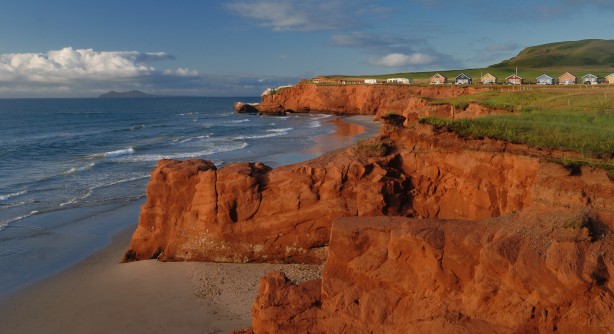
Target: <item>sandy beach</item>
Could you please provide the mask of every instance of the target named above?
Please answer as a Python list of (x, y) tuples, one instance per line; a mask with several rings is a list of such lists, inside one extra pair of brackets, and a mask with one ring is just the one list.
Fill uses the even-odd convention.
[[(3, 298), (0, 302), (0, 333), (219, 333), (249, 327), (251, 323), (251, 305), (257, 292), (259, 278), (268, 272), (282, 270), (293, 280), (301, 281), (320, 277), (321, 267), (312, 265), (183, 263), (164, 263), (153, 260), (120, 264), (119, 261), (127, 249), (135, 224), (115, 237), (110, 245), (74, 266), (51, 277), (44, 279)], [(378, 124), (366, 123), (367, 127), (361, 125), (362, 119), (353, 120), (335, 118), (336, 132), (314, 138), (316, 144), (309, 150), (300, 153), (308, 157), (344, 147), (365, 136), (371, 136), (377, 132)], [(111, 215), (109, 219), (123, 219)]]

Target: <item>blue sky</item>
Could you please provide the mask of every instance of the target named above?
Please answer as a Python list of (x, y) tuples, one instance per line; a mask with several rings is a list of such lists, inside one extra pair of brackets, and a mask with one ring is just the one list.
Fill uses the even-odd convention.
[(257, 95), (266, 88), (295, 82), (320, 74), (372, 74), (483, 67), (511, 57), (527, 46), (552, 42), (593, 38), (614, 39), (614, 0), (524, 0), (512, 1), (490, 0), (404, 0), (396, 1), (328, 0), (277, 1), (271, 0), (190, 1), (186, 0), (112, 0), (98, 1), (54, 0), (3, 0), (0, 10), (0, 97), (78, 97), (95, 96), (106, 91), (136, 89), (160, 94), (212, 96), (244, 96)]

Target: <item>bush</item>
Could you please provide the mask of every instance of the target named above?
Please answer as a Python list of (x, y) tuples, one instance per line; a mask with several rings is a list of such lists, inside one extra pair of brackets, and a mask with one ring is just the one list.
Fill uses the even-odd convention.
[(354, 149), (354, 153), (358, 156), (364, 158), (385, 157), (388, 153), (388, 147), (381, 140), (377, 139), (372, 139), (370, 140), (366, 140), (360, 141), (355, 145)]

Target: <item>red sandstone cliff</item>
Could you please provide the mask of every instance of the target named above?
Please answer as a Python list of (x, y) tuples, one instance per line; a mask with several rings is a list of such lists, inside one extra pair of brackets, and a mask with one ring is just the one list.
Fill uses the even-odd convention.
[[(139, 224), (134, 234), (126, 260), (145, 259), (247, 262), (262, 261), (320, 263), (325, 259), (332, 221), (337, 217), (394, 215), (433, 218), (477, 220), (505, 215), (540, 204), (552, 208), (590, 209), (613, 228), (614, 186), (603, 170), (585, 167), (574, 177), (563, 166), (543, 161), (535, 151), (535, 156), (526, 156), (526, 147), (489, 140), (463, 140), (451, 133), (435, 134), (430, 126), (417, 125), (412, 129), (390, 131), (391, 127), (385, 127), (382, 136), (358, 147), (330, 154), (312, 161), (273, 169), (258, 163), (231, 164), (218, 169), (211, 163), (199, 160), (180, 162), (164, 160), (153, 173), (147, 191), (147, 202), (142, 208)], [(371, 147), (384, 147), (387, 154), (381, 157), (368, 157)]]
[[(160, 161), (149, 182), (147, 199), (125, 260), (137, 259), (231, 261), (326, 262), (323, 278), (296, 286), (279, 274), (269, 275), (262, 281), (260, 294), (253, 309), (255, 333), (311, 332), (315, 333), (410, 332), (506, 333), (517, 332), (612, 333), (614, 314), (612, 234), (614, 227), (614, 184), (603, 170), (587, 167), (572, 171), (543, 159), (569, 152), (547, 152), (494, 140), (466, 140), (447, 132), (438, 133), (429, 126), (416, 124), (409, 128), (383, 127), (380, 138), (308, 162), (272, 169), (257, 163), (232, 164), (216, 169), (212, 163), (200, 160), (183, 161)], [(384, 218), (399, 215), (425, 219)], [(331, 230), (332, 222), (339, 217), (355, 217), (338, 220)]]
[(614, 281), (610, 278), (614, 268), (614, 244), (611, 233), (595, 222), (585, 225), (564, 225), (565, 221), (580, 218), (567, 209), (531, 210), (525, 212), (482, 221), (456, 221), (421, 220), (402, 218), (339, 218), (333, 224), (329, 253), (322, 279), (296, 285), (288, 281), (282, 273), (270, 273), (260, 282), (260, 293), (253, 305), (253, 328), (255, 333), (550, 333), (611, 333), (614, 329)]
[(264, 114), (276, 114), (286, 112), (316, 112), (346, 114), (379, 115), (394, 113), (402, 115), (409, 119), (437, 114), (453, 117), (472, 117), (494, 111), (473, 104), (464, 110), (458, 110), (448, 105), (430, 105), (428, 98), (441, 98), (472, 94), (489, 88), (464, 87), (456, 86), (445, 87), (437, 86), (383, 85), (338, 85), (332, 86), (300, 83), (293, 87), (284, 89), (275, 94), (263, 95), (261, 104), (257, 108)]

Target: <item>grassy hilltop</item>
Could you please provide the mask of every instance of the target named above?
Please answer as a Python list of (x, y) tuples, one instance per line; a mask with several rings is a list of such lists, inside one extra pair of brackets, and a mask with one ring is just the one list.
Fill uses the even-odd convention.
[(511, 68), (515, 67), (536, 68), (554, 68), (583, 66), (592, 67), (614, 67), (614, 40), (596, 40), (592, 40), (570, 41), (553, 43), (530, 47), (523, 50), (515, 57), (490, 66), (492, 68)]
[[(569, 166), (587, 164), (607, 169), (610, 176), (614, 181), (614, 85), (603, 84), (591, 86), (584, 85), (566, 86), (513, 86), (497, 85), (479, 93), (452, 98), (439, 98), (429, 99), (430, 104), (447, 104), (463, 109), (473, 103), (496, 109), (512, 111), (473, 119), (428, 118), (421, 120), (440, 128), (444, 128), (470, 138), (489, 137), (546, 149), (562, 149), (576, 152), (560, 162)], [(501, 82), (516, 71), (527, 81), (534, 83), (537, 76), (545, 73), (556, 79), (565, 72), (570, 72), (579, 78), (585, 74), (590, 73), (603, 77), (614, 72), (614, 40), (585, 40), (581, 41), (553, 43), (526, 48), (515, 57), (485, 68), (444, 71), (437, 71), (452, 80), (460, 73), (465, 73), (477, 81), (482, 74), (491, 73)], [(434, 72), (398, 73), (376, 76), (356, 76), (383, 79), (394, 77), (412, 77), (417, 84), (426, 84)]]
[(584, 75), (590, 73), (602, 77), (614, 72), (614, 40), (594, 40), (587, 40), (553, 43), (525, 48), (515, 57), (484, 68), (453, 70), (447, 70), (423, 72), (405, 72), (381, 75), (341, 76), (329, 76), (329, 78), (362, 78), (366, 77), (380, 79), (384, 79), (396, 77), (412, 77), (416, 84), (427, 84), (429, 78), (436, 73), (440, 73), (452, 80), (461, 73), (468, 74), (476, 83), (483, 74), (489, 73), (495, 76), (500, 83), (508, 76), (515, 73), (517, 67), (518, 75), (524, 78), (526, 82), (535, 83), (536, 77), (542, 74), (547, 74), (556, 79), (565, 72), (570, 72), (579, 78)]

